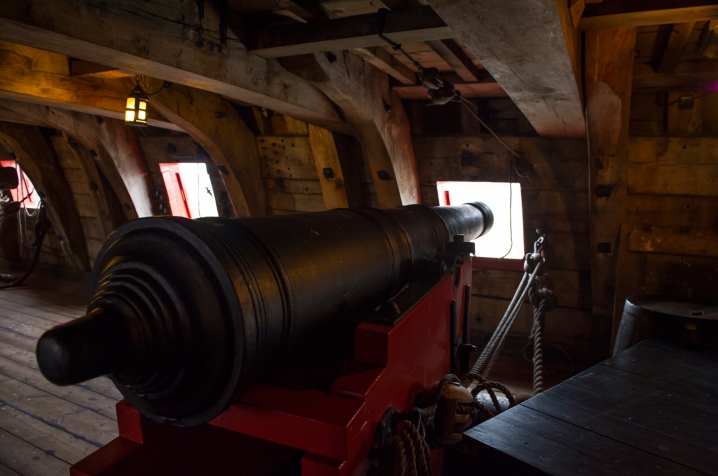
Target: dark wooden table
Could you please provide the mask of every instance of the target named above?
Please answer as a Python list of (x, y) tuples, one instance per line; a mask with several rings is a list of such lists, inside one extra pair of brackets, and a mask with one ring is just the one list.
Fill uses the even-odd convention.
[(647, 340), (492, 419), (467, 432), (463, 441), (479, 452), (479, 462), (495, 474), (608, 475), (620, 474), (637, 475), (682, 475), (703, 474), (718, 475), (718, 352), (694, 351), (656, 340)]

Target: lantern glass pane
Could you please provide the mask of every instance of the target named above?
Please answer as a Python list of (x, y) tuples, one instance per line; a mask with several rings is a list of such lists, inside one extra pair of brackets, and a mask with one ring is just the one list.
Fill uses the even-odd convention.
[(139, 109), (142, 110), (146, 110), (147, 108), (147, 101), (140, 99), (139, 104)]
[(135, 120), (135, 114), (134, 110), (127, 110), (125, 116), (125, 121), (128, 122), (134, 122)]
[(138, 112), (138, 120), (141, 121), (146, 121), (146, 111), (142, 110), (141, 110), (139, 111)]
[(129, 97), (127, 98), (126, 109), (134, 109), (135, 107), (135, 98), (133, 97)]

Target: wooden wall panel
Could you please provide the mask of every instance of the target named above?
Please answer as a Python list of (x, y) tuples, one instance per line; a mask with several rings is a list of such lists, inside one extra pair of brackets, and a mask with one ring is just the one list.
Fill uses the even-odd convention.
[[(284, 136), (278, 134), (284, 130), (273, 123), (275, 135), (258, 136), (257, 140), (264, 179), (266, 183), (268, 204), (272, 214), (281, 214), (289, 212), (309, 212), (326, 210), (322, 189), (317, 170), (306, 125), (302, 128), (296, 121), (286, 122), (282, 121), (277, 124), (287, 124), (287, 131), (293, 135)], [(302, 131), (306, 135), (295, 135)]]
[(672, 195), (629, 194), (627, 200), (627, 214), (626, 219), (627, 223), (641, 223), (664, 226), (674, 225), (679, 226), (692, 226), (698, 224), (704, 227), (718, 227), (718, 200), (714, 197), (707, 197)]
[(259, 136), (257, 139), (264, 177), (271, 179), (318, 180), (317, 172), (314, 163), (308, 137)]
[(629, 193), (638, 194), (713, 196), (718, 195), (718, 138), (694, 137), (675, 137), (653, 138), (635, 137), (630, 139), (628, 181)]
[(72, 149), (66, 139), (61, 136), (55, 136), (52, 141), (55, 150), (71, 191), (80, 220), (91, 267), (94, 267), (95, 260), (105, 238), (101, 222), (100, 224), (98, 207), (93, 199), (89, 183), (90, 181), (77, 153)]
[[(659, 294), (685, 298), (715, 300), (715, 285), (718, 281), (718, 266), (711, 265), (718, 255), (718, 249), (715, 245), (718, 234), (718, 189), (718, 138), (712, 137), (631, 137), (629, 141), (628, 194), (626, 201), (626, 215), (619, 252), (619, 275), (617, 279), (613, 335), (617, 331), (626, 298), (634, 294)], [(659, 114), (647, 99), (640, 104), (634, 99), (632, 118)], [(694, 116), (687, 115), (681, 120), (690, 122)], [(682, 129), (683, 125), (674, 123), (674, 129)]]
[(635, 228), (628, 236), (628, 251), (635, 252), (660, 253), (684, 255), (714, 257), (718, 258), (718, 230), (709, 228), (687, 227), (662, 227), (645, 225), (647, 226)]
[[(547, 318), (546, 339), (567, 347), (578, 360), (584, 361), (608, 355), (610, 330), (610, 324), (595, 322), (590, 318), (590, 298), (591, 290), (588, 221), (588, 175), (586, 142), (582, 140), (560, 140), (531, 137), (503, 137), (536, 171), (529, 179), (513, 177), (522, 187), (525, 251), (531, 250), (536, 237), (534, 226), (537, 221), (546, 221), (550, 229), (546, 249), (548, 272), (552, 279), (560, 307), (550, 313)], [(423, 204), (434, 206), (438, 205), (437, 180), (462, 181), (508, 181), (509, 152), (490, 135), (474, 136), (422, 136), (413, 138), (421, 180)], [(495, 328), (506, 309), (522, 276), (522, 272), (479, 268), (474, 270), (472, 289), (472, 332), (474, 341), (478, 346)], [(530, 305), (525, 304), (512, 331), (513, 336), (527, 336), (531, 329), (532, 313)], [(471, 164), (462, 166), (462, 154), (465, 162), (469, 156)]]

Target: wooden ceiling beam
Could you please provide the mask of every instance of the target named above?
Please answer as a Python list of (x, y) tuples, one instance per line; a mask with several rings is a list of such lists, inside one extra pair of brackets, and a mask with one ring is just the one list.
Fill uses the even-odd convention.
[(658, 73), (672, 74), (677, 66), (683, 51), (693, 30), (696, 22), (691, 20), (690, 22), (678, 23), (674, 24), (668, 42), (662, 56), (660, 64), (658, 68)]
[(641, 0), (621, 1), (613, 0), (600, 3), (587, 4), (579, 24), (579, 30), (590, 30), (607, 29), (634, 26), (640, 26), (704, 21), (718, 18), (718, 5), (715, 0)]
[(489, 79), (494, 80), (488, 72), (477, 67), (454, 40), (451, 39), (447, 40), (431, 40), (426, 42), (465, 82), (482, 82)]
[[(502, 87), (540, 135), (558, 137), (585, 137), (586, 131), (583, 106), (574, 67), (575, 62), (564, 34), (564, 19), (569, 17), (568, 3), (548, 1), (518, 0), (465, 0), (461, 1), (429, 0), (430, 4)], [(566, 28), (571, 28), (570, 19)]]
[[(378, 13), (369, 14), (311, 23), (260, 28), (250, 33), (246, 47), (253, 53), (266, 58), (274, 58), (300, 55), (310, 53), (382, 46), (387, 45), (378, 35), (380, 17)], [(384, 34), (393, 41), (399, 43), (446, 39), (456, 37), (453, 31), (431, 8), (423, 6), (418, 8), (386, 12)]]
[(89, 150), (97, 162), (98, 167), (112, 187), (123, 208), (126, 220), (130, 220), (159, 213), (159, 201), (147, 169), (141, 148), (135, 136), (136, 129), (124, 126), (120, 121), (59, 109), (21, 102), (8, 100), (3, 102), (3, 106), (19, 114), (40, 122), (46, 126), (64, 132)]
[[(492, 97), (506, 97), (507, 93), (496, 80), (491, 82), (473, 83), (454, 83), (455, 88), (461, 93), (462, 97), (469, 98)], [(410, 86), (396, 86), (392, 89), (397, 93), (401, 99), (410, 100), (421, 100), (428, 99), (428, 92), (426, 88), (420, 85), (414, 85)]]
[(79, 215), (71, 190), (54, 149), (47, 141), (38, 127), (16, 124), (0, 123), (0, 142), (17, 156), (18, 163), (27, 174), (41, 196), (47, 208), (48, 218), (65, 256), (72, 269), (86, 271), (90, 271), (90, 264)]
[(380, 208), (389, 208), (422, 202), (417, 166), (410, 134), (410, 125), (399, 96), (390, 89), (387, 75), (353, 54), (339, 51), (334, 53), (319, 53), (284, 59), (284, 65), (313, 82), (340, 106), (361, 145), (365, 164), (369, 168)]
[(0, 122), (6, 122), (11, 123), (28, 125), (35, 126), (44, 126), (44, 124), (39, 121), (21, 115), (15, 112), (0, 106)]
[(89, 0), (78, 3), (72, 0), (18, 0), (0, 3), (0, 39), (49, 51), (217, 93), (276, 111), (341, 132), (350, 131), (333, 104), (314, 86), (285, 70), (278, 62), (262, 58), (249, 52), (223, 27), (225, 23), (220, 13), (209, 3), (200, 16), (196, 2), (120, 0), (109, 3), (102, 0)]
[(118, 69), (83, 60), (74, 59), (70, 59), (70, 75), (74, 77), (87, 77), (105, 79), (114, 79), (128, 77), (135, 77), (134, 73), (123, 71)]
[[(116, 119), (124, 120), (124, 112), (127, 95), (135, 85), (135, 81), (128, 78), (110, 81), (94, 78), (69, 76), (67, 57), (60, 55), (0, 40), (0, 98), (25, 102), (64, 109)], [(176, 126), (150, 110), (148, 123), (153, 126), (174, 130), (181, 130)]]
[(381, 47), (368, 47), (366, 48), (355, 48), (350, 51), (359, 56), (372, 65), (406, 85), (414, 85), (417, 81), (417, 74), (385, 49)]
[(633, 80), (633, 91), (640, 92), (683, 91), (715, 91), (718, 84), (718, 66), (715, 61), (709, 60), (702, 61), (679, 61), (672, 74), (657, 73), (650, 65), (639, 63), (634, 65)]

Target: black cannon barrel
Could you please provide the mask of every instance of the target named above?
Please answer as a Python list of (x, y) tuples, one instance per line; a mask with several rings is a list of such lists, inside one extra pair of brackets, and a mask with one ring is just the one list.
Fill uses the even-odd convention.
[(37, 344), (37, 361), (44, 376), (57, 385), (69, 385), (107, 374), (129, 402), (150, 419), (185, 426), (203, 423), (221, 413), (235, 396), (259, 380), (260, 376), (301, 344), (352, 313), (375, 308), (407, 284), (414, 266), (423, 260), (432, 260), (455, 235), (463, 234), (468, 242), (489, 231), (494, 220), (491, 210), (482, 203), (432, 208), (416, 205), (387, 210), (367, 209), (338, 209), (324, 212), (237, 219), (210, 218), (194, 220), (171, 217), (157, 217), (134, 220), (115, 231), (104, 245), (96, 261), (92, 279), (92, 297), (86, 316), (46, 331)]

